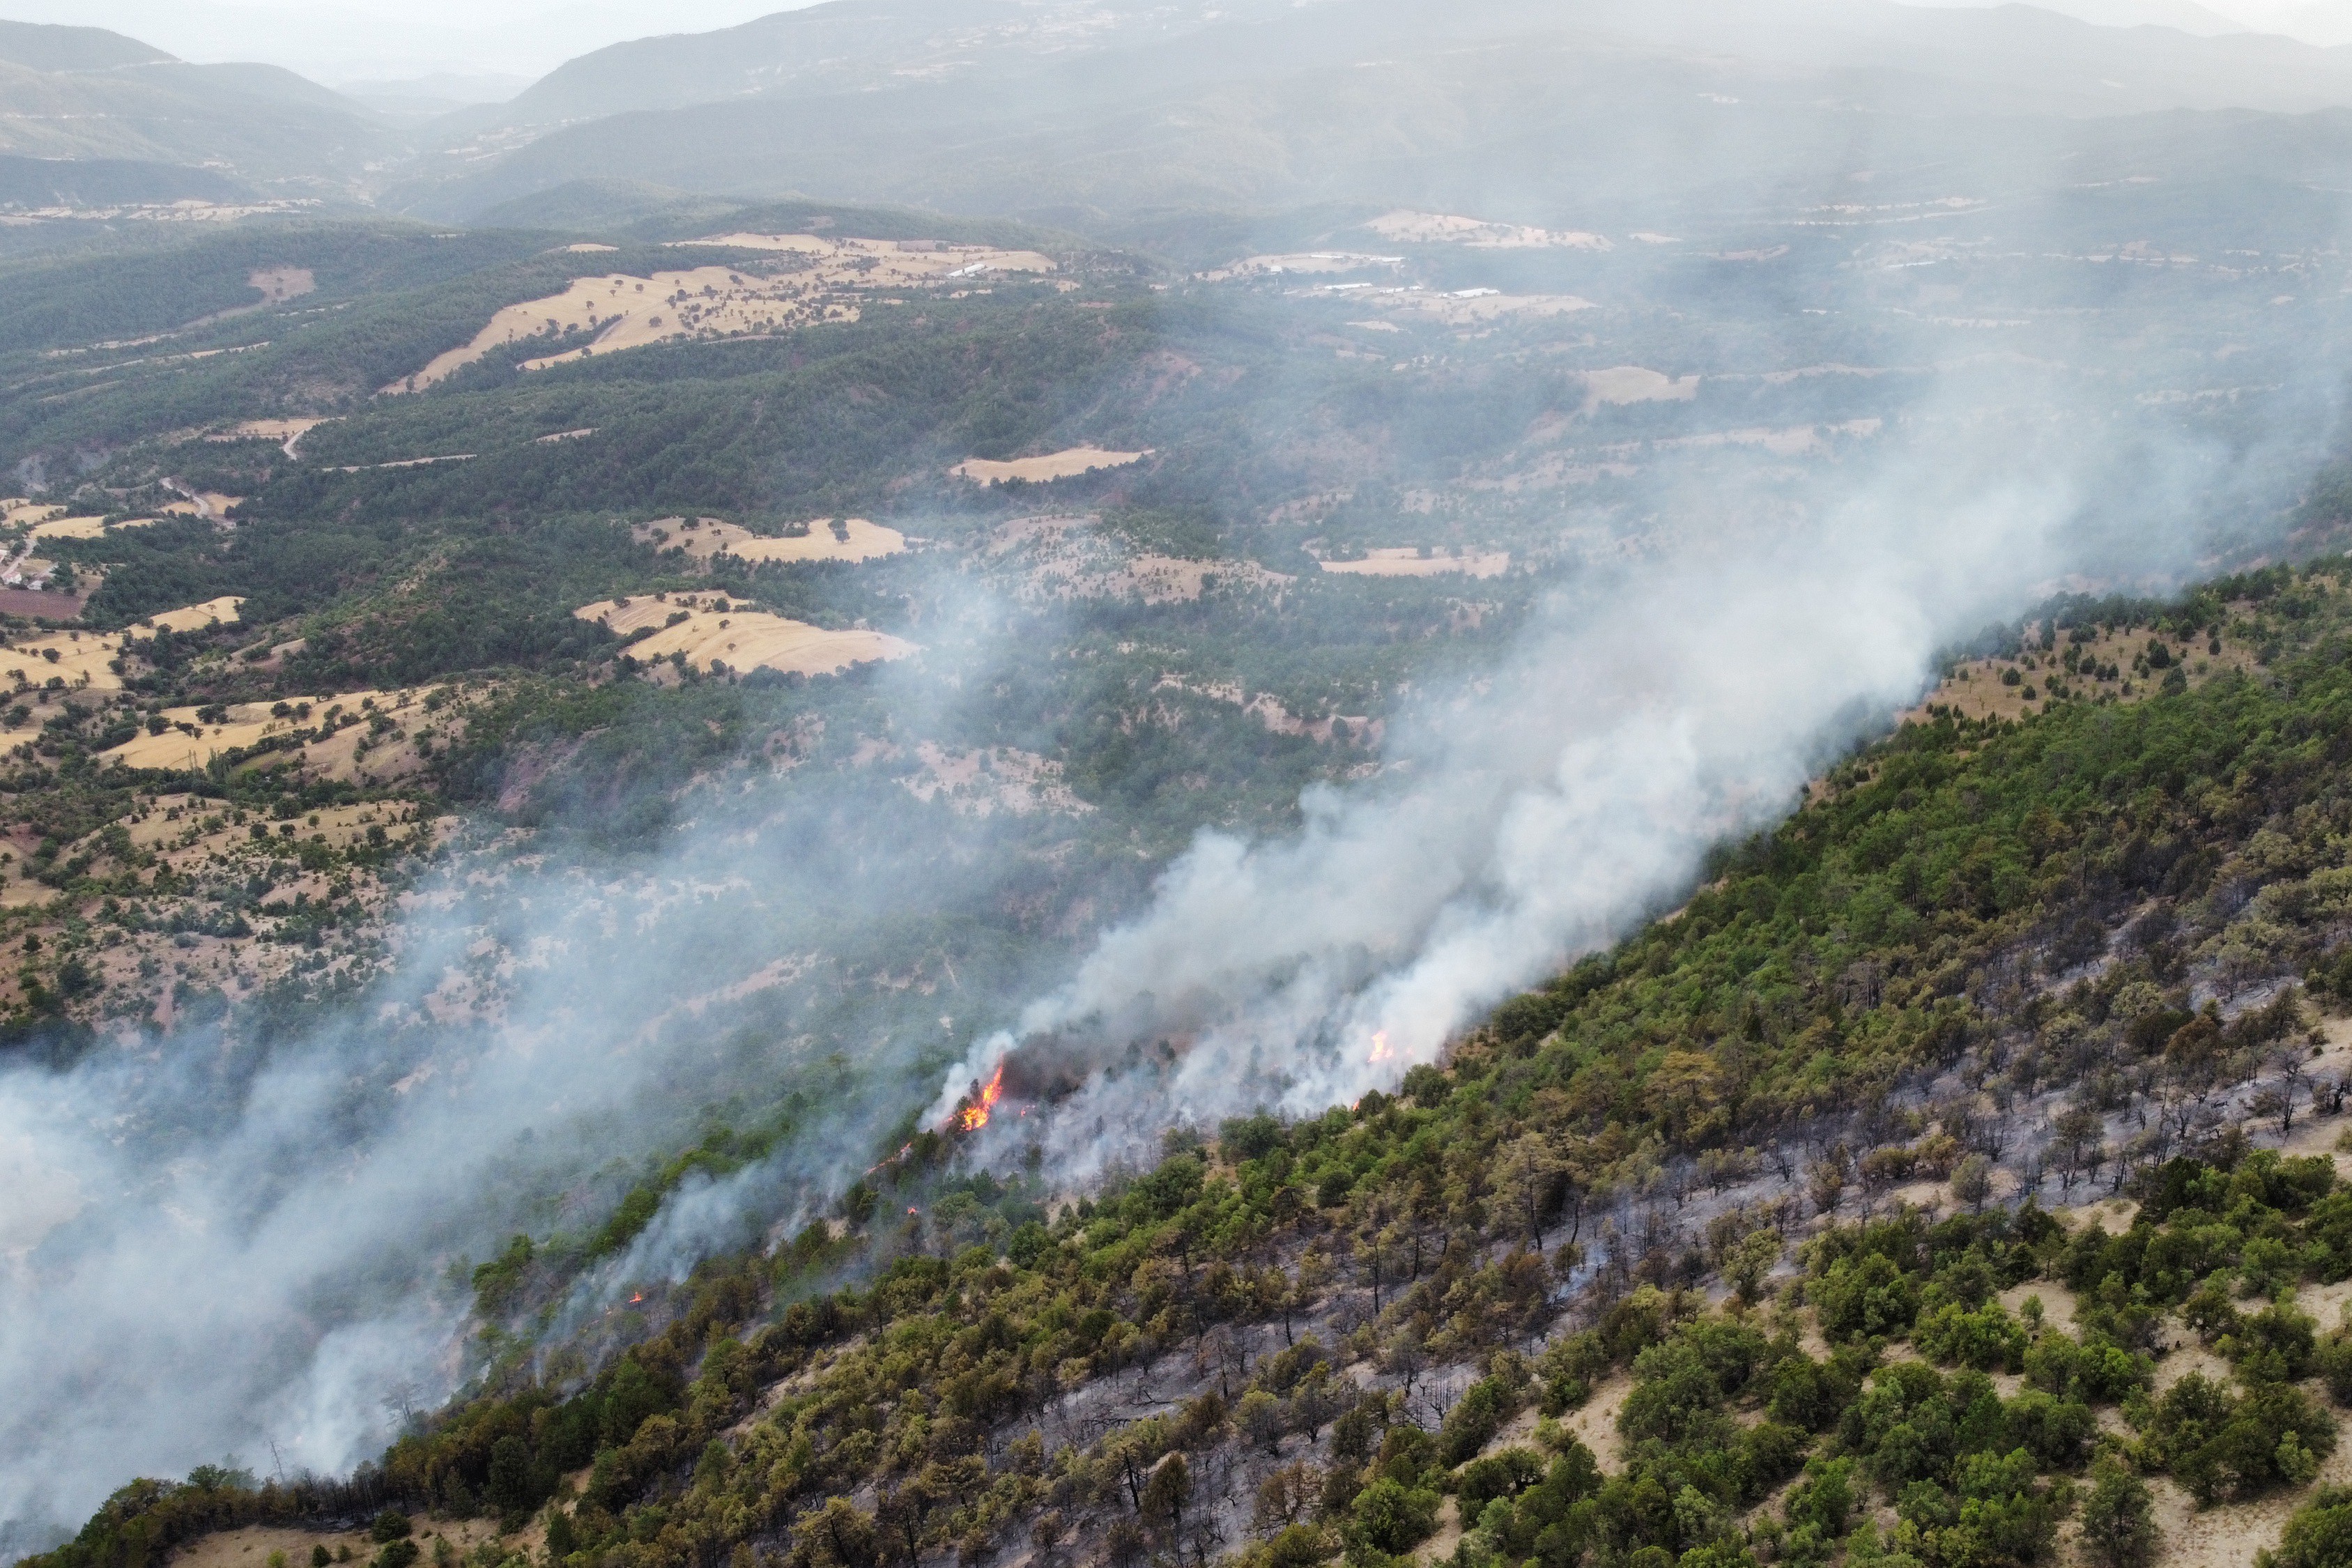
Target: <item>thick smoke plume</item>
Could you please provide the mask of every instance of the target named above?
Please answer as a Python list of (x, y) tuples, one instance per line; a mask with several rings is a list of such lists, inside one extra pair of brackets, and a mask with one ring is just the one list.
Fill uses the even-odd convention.
[[(995, 1080), (1049, 1113), (992, 1121), (997, 1158), (1039, 1143), (1057, 1172), (1082, 1182), (1111, 1163), (1149, 1156), (1164, 1129), (1261, 1110), (1307, 1116), (1394, 1084), (1495, 1003), (1623, 935), (1688, 889), (1708, 850), (1785, 816), (1820, 764), (1920, 696), (1939, 648), (2085, 571), (2158, 585), (2252, 500), (2278, 485), (2277, 453), (2231, 455), (2176, 441), (2109, 448), (2027, 479), (1945, 451), (1893, 462), (1816, 526), (1633, 573), (1554, 604), (1505, 667), (1419, 707), (1393, 730), (1384, 781), (1356, 792), (1312, 791), (1296, 837), (1262, 843), (1207, 832), (1167, 872), (1148, 911), (1106, 934), (1072, 977), (978, 1045), (946, 1079), (930, 1116), (950, 1118), (976, 1084)], [(2136, 521), (2128, 540), (2109, 536), (2081, 504), (2095, 490)], [(2133, 473), (2124, 456), (2168, 448), (2172, 457)]]

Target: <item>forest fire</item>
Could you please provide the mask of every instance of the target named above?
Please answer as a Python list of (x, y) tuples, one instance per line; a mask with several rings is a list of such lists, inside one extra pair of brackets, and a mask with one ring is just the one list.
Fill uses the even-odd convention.
[(957, 1113), (954, 1123), (955, 1130), (965, 1132), (975, 1131), (988, 1124), (992, 1109), (1003, 1093), (1005, 1065), (1001, 1059), (988, 1083), (979, 1090), (975, 1099)]
[(1375, 1064), (1392, 1059), (1394, 1053), (1389, 1043), (1385, 1030), (1373, 1034), (1368, 1062)]

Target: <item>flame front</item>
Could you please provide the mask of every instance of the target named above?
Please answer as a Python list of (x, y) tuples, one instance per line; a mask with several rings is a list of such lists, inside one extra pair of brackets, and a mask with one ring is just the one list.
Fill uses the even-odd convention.
[(985, 1126), (989, 1121), (992, 1109), (1002, 1096), (1005, 1063), (1001, 1059), (989, 1081), (980, 1091), (976, 1100), (958, 1113), (954, 1126), (961, 1131), (971, 1132)]
[(1385, 1031), (1376, 1032), (1372, 1037), (1371, 1047), (1368, 1061), (1375, 1064), (1393, 1058), (1394, 1053), (1389, 1044)]

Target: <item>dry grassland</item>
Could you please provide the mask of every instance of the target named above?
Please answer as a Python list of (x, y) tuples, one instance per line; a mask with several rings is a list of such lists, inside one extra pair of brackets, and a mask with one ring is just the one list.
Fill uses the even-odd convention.
[(1078, 515), (1042, 515), (1012, 520), (994, 531), (983, 556), (992, 569), (1013, 577), (1023, 598), (1136, 597), (1150, 605), (1196, 600), (1213, 584), (1277, 591), (1294, 580), (1248, 561), (1188, 559), (1130, 552), (1123, 542), (1100, 531), (1094, 517)]
[(226, 495), (219, 492), (199, 491), (186, 495), (184, 499), (168, 504), (162, 509), (164, 513), (194, 517), (217, 522), (224, 521), (227, 511), (242, 502), (243, 498)]
[(1464, 327), (1485, 326), (1506, 317), (1521, 316), (1538, 318), (1566, 315), (1594, 308), (1593, 302), (1573, 295), (1515, 295), (1475, 289), (1446, 293), (1414, 290), (1386, 291), (1371, 297), (1371, 302), (1381, 308), (1404, 311), (1450, 326)]
[[(135, 848), (153, 851), (177, 870), (188, 870), (226, 858), (257, 843), (312, 841), (344, 849), (364, 841), (369, 827), (412, 824), (418, 818), (415, 807), (400, 802), (362, 803), (326, 807), (289, 821), (269, 823), (266, 840), (253, 840), (249, 828), (234, 826), (221, 818), (221, 802), (179, 794), (157, 795), (150, 805), (121, 819)], [(77, 850), (96, 846), (98, 834), (70, 847)]]
[(1593, 1454), (1600, 1468), (1606, 1475), (1622, 1474), (1624, 1465), (1622, 1438), (1618, 1429), (1618, 1417), (1634, 1384), (1630, 1373), (1616, 1373), (1596, 1387), (1583, 1405), (1561, 1417), (1561, 1427), (1580, 1439)]
[(312, 292), (316, 287), (313, 272), (309, 268), (287, 266), (254, 269), (248, 275), (247, 283), (263, 294), (262, 305), (278, 304)]
[(380, 784), (416, 773), (423, 763), (415, 746), (421, 731), (455, 718), (457, 709), (445, 709), (437, 719), (422, 706), (439, 686), (382, 691), (358, 691), (285, 700), (286, 714), (273, 713), (274, 702), (230, 705), (223, 722), (204, 723), (194, 707), (163, 710), (162, 716), (169, 726), (160, 734), (143, 733), (101, 755), (132, 768), (171, 770), (202, 767), (215, 755), (246, 748), (297, 730), (314, 732), (314, 738), (276, 754), (296, 762), (311, 776)]
[(243, 596), (221, 596), (197, 605), (160, 613), (135, 625), (126, 635), (136, 639), (143, 630), (151, 637), (156, 629), (167, 629), (176, 633), (200, 629), (215, 625), (240, 625)]
[(1334, 251), (1253, 256), (1198, 275), (1201, 280), (1213, 282), (1235, 278), (1278, 276), (1297, 274), (1318, 275), (1341, 274), (1378, 268), (1392, 268), (1402, 265), (1405, 258)]
[(1661, 401), (1688, 401), (1696, 397), (1701, 378), (1695, 374), (1677, 378), (1643, 367), (1624, 365), (1580, 373), (1586, 387), (1586, 410), (1603, 405), (1622, 405)]
[(297, 456), (296, 448), (302, 437), (320, 424), (331, 422), (328, 417), (308, 417), (262, 419), (247, 421), (205, 438), (215, 442), (243, 439), (266, 439), (278, 442), (289, 458)]
[(22, 498), (0, 499), (0, 526), (13, 526), (21, 522), (37, 521), (61, 514), (68, 509), (58, 505), (35, 501)]
[(1570, 248), (1602, 251), (1613, 248), (1605, 237), (1580, 231), (1550, 231), (1538, 227), (1481, 220), (1460, 216), (1431, 214), (1401, 209), (1369, 221), (1364, 226), (1391, 242), (1412, 244), (1454, 244), (1474, 248)]
[(1044, 273), (1056, 269), (1054, 261), (1034, 251), (1008, 251), (988, 247), (921, 240), (898, 241), (798, 235), (734, 234), (678, 242), (677, 247), (720, 247), (793, 253), (815, 258), (826, 271), (855, 286), (870, 288), (910, 286), (949, 279), (969, 279), (994, 271)]
[(20, 689), (43, 687), (52, 678), (60, 679), (66, 689), (120, 690), (123, 679), (110, 665), (123, 654), (125, 642), (120, 634), (63, 630), (10, 638), (0, 646), (0, 679)]
[(58, 538), (73, 539), (95, 539), (105, 531), (102, 517), (84, 515), (79, 516), (56, 517), (33, 524), (26, 535), (26, 542)]
[[(1966, 718), (2019, 720), (2048, 705), (2050, 681), (2054, 676), (2074, 698), (2135, 702), (2154, 693), (2168, 669), (2145, 677), (2133, 673), (2132, 659), (2144, 650), (2152, 632), (2144, 626), (2135, 632), (2102, 633), (2094, 642), (2083, 646), (2085, 656), (2119, 668), (2119, 679), (2105, 681), (2066, 676), (2061, 661), (2068, 643), (2062, 635), (2058, 648), (2051, 653), (2030, 652), (2014, 658), (1994, 658), (1964, 662), (1916, 706), (1898, 714), (1898, 721), (1928, 721), (1930, 706), (1943, 706)], [(2201, 638), (2186, 645), (2166, 640), (2193, 689), (2226, 670), (2248, 671), (2256, 668), (2252, 647), (2225, 636), (2219, 655), (2209, 654)], [(2014, 670), (2020, 678), (2018, 685), (2004, 684), (2003, 676)]]
[(1433, 551), (1425, 555), (1416, 547), (1370, 549), (1362, 559), (1342, 561), (1326, 560), (1319, 563), (1324, 573), (1379, 576), (1425, 576), (1456, 573), (1477, 578), (1498, 576), (1507, 570), (1510, 556), (1505, 552), (1449, 553)]
[(503, 308), (466, 344), (436, 356), (423, 369), (382, 389), (387, 395), (422, 390), (501, 346), (542, 335), (592, 331), (593, 341), (579, 349), (523, 362), (526, 371), (664, 342), (771, 334), (824, 321), (854, 321), (859, 318), (858, 291), (914, 287), (992, 271), (1046, 272), (1055, 265), (1042, 255), (982, 247), (800, 236), (733, 235), (680, 243), (789, 252), (803, 259), (803, 267), (770, 275), (720, 264), (647, 275), (613, 274), (577, 279), (561, 294)]
[[(272, 1552), (283, 1552), (289, 1568), (308, 1568), (312, 1546), (324, 1544), (332, 1553), (340, 1547), (349, 1547), (353, 1563), (365, 1564), (379, 1550), (363, 1531), (317, 1531), (267, 1526), (250, 1526), (204, 1535), (175, 1550), (168, 1560), (168, 1568), (267, 1568)], [(445, 1538), (460, 1557), (498, 1534), (493, 1521), (428, 1519), (416, 1517), (416, 1538), (427, 1562), (432, 1562), (437, 1538)], [(503, 1537), (508, 1547), (535, 1557), (544, 1543), (544, 1523), (534, 1522), (528, 1530)]]
[(651, 634), (630, 645), (627, 652), (640, 660), (667, 659), (676, 653), (705, 671), (721, 664), (737, 672), (761, 668), (811, 676), (835, 674), (854, 664), (897, 659), (919, 651), (917, 646), (889, 635), (866, 629), (828, 630), (756, 609), (733, 605), (716, 595), (664, 595), (600, 602), (575, 610), (577, 618), (603, 623), (623, 637), (646, 627)]
[(1129, 466), (1151, 454), (1150, 450), (1119, 452), (1085, 446), (1035, 457), (1003, 461), (971, 458), (952, 468), (949, 472), (989, 486), (1013, 479), (1041, 483), (1101, 469)]
[(680, 548), (698, 562), (724, 553), (750, 562), (865, 561), (898, 553), (906, 549), (905, 537), (898, 531), (859, 518), (812, 521), (804, 534), (792, 538), (756, 535), (741, 526), (707, 516), (691, 520), (672, 517), (636, 526), (633, 531), (638, 541)]
[(1002, 812), (1019, 816), (1044, 811), (1075, 816), (1091, 812), (1095, 807), (1076, 796), (1062, 781), (1062, 764), (1041, 755), (1010, 747), (993, 747), (972, 751), (950, 751), (926, 741), (915, 748), (921, 770), (900, 779), (902, 785), (924, 802), (940, 797), (958, 815), (984, 817)]

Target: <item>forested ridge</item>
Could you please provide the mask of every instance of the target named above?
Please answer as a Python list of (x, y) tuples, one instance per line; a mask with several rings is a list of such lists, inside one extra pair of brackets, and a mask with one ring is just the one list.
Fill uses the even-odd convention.
[[(2326, 1387), (2352, 1396), (2352, 1355), (2294, 1303), (2297, 1288), (2352, 1275), (2352, 1213), (2329, 1160), (2249, 1149), (2245, 1121), (2286, 1128), (2341, 1107), (2342, 1089), (2308, 1063), (2334, 992), (2349, 989), (2352, 562), (2325, 561), (2211, 584), (2167, 607), (2066, 603), (2025, 629), (2024, 649), (2054, 651), (2102, 616), (2141, 627), (2168, 666), (2227, 635), (2260, 646), (2264, 663), (2133, 703), (2062, 700), (2021, 724), (1932, 717), (1858, 752), (1782, 826), (1727, 849), (1684, 908), (1499, 1010), (1438, 1065), (1318, 1119), (1171, 1131), (1161, 1161), (1074, 1202), (1036, 1173), (975, 1172), (933, 1131), (849, 1190), (835, 1218), (772, 1250), (718, 1258), (575, 1342), (540, 1344), (545, 1309), (688, 1170), (757, 1159), (763, 1145), (715, 1128), (594, 1235), (522, 1237), (472, 1279), (492, 1369), (470, 1397), (413, 1426), (375, 1465), (335, 1487), (217, 1473), (127, 1489), (40, 1568), (137, 1566), (190, 1533), (255, 1520), (346, 1520), (387, 1508), (531, 1526), (566, 1568), (786, 1561), (810, 1568), (1040, 1559), (1381, 1564), (1447, 1525), (1462, 1564), (2027, 1563), (2052, 1559), (2066, 1529), (2119, 1564), (2150, 1560), (2149, 1479), (2218, 1507), (2310, 1483), (2336, 1442)], [(2320, 1564), (2344, 1502), (2326, 1492), (2289, 1532), (2283, 1563)], [(2154, 1378), (2151, 1366), (2185, 1329), (2231, 1363), (2231, 1377)], [(2078, 1193), (2138, 1198), (2118, 1235), (2040, 1206)], [(2034, 1280), (2072, 1292), (2071, 1325), (2015, 1297)], [(1604, 1386), (1623, 1402), (1598, 1432), (1565, 1425)], [(1941, 1221), (1893, 1200), (1936, 1197)]]

